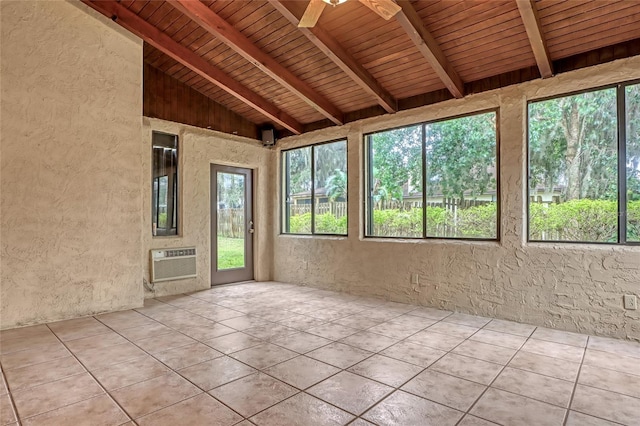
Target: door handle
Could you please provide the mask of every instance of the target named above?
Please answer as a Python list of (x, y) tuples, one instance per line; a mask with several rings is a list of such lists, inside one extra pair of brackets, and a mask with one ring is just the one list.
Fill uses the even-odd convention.
[(249, 227), (248, 231), (251, 235), (252, 234), (255, 232), (254, 226), (254, 222), (253, 221), (249, 221)]

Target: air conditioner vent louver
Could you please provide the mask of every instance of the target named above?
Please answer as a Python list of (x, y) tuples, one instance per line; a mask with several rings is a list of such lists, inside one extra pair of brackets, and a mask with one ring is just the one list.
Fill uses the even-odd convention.
[(150, 254), (151, 258), (151, 282), (157, 282), (190, 278), (196, 277), (196, 247), (187, 247), (185, 248), (151, 250)]

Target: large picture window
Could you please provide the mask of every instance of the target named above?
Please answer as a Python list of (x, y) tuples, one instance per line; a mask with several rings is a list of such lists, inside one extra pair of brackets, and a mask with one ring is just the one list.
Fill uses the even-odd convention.
[(366, 235), (378, 237), (423, 238), (498, 239), (498, 181), (496, 111), (488, 112), (374, 133), (366, 136), (367, 156), (367, 220)]
[(283, 232), (295, 234), (347, 235), (347, 144), (345, 140), (327, 143), (285, 151), (282, 153), (284, 198)]
[(627, 203), (626, 210), (626, 242), (640, 242), (640, 84), (626, 86), (625, 91), (625, 146), (626, 150), (624, 154), (626, 155), (625, 161), (626, 179), (626, 199)]
[(153, 132), (152, 137), (152, 235), (157, 236), (177, 235), (178, 231), (178, 136), (155, 132)]
[(530, 102), (528, 108), (528, 142), (529, 172), (528, 235), (530, 241), (546, 241), (600, 243), (620, 243), (640, 241), (640, 205), (640, 86), (636, 84), (602, 89), (546, 100)]

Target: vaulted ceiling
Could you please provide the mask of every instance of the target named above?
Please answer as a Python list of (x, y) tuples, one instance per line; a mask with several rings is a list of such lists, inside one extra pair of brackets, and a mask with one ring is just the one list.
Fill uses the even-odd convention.
[(124, 0), (82, 1), (144, 39), (144, 63), (180, 82), (257, 126), (272, 125), (283, 134), (294, 134), (418, 106), (535, 78), (546, 78), (560, 72), (628, 56), (640, 54), (640, 0), (395, 0), (402, 8), (392, 19), (385, 20), (356, 0), (325, 8), (314, 28), (297, 28), (308, 1), (252, 0), (170, 0), (166, 1)]

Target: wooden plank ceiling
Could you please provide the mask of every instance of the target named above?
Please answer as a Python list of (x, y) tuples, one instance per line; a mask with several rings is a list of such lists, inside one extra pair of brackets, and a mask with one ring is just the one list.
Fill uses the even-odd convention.
[[(298, 28), (297, 24), (308, 2), (277, 0), (181, 0), (159, 1), (137, 0), (82, 1), (144, 39), (145, 77), (166, 80), (162, 75), (177, 80), (175, 86), (195, 90), (221, 106), (212, 107), (193, 124), (228, 132), (235, 127), (223, 121), (234, 118), (251, 135), (260, 127), (272, 125), (283, 135), (339, 124), (362, 117), (393, 113), (399, 110), (512, 83), (518, 80), (552, 76), (555, 68), (565, 72), (568, 58), (590, 55), (589, 65), (616, 58), (597, 51), (640, 41), (640, 0), (395, 0), (403, 9), (393, 18), (386, 21), (356, 0), (350, 0), (335, 7), (325, 7), (316, 27), (309, 29)], [(170, 112), (181, 108), (158, 108), (153, 102), (169, 102), (166, 95), (152, 96), (153, 90), (145, 87), (145, 115), (164, 109), (163, 117), (184, 122), (188, 114), (171, 117)], [(224, 117), (214, 117), (214, 111), (225, 111)], [(628, 55), (638, 54), (636, 48), (627, 48)], [(520, 77), (504, 78), (515, 73)]]

